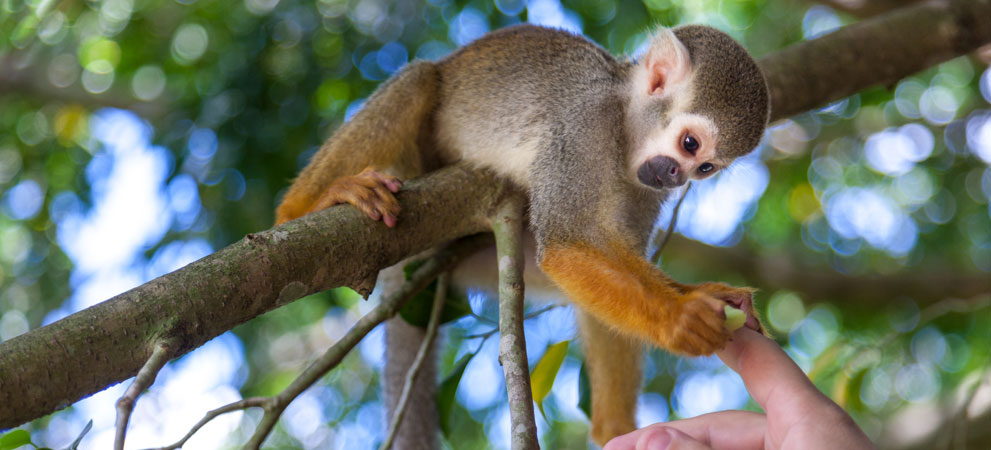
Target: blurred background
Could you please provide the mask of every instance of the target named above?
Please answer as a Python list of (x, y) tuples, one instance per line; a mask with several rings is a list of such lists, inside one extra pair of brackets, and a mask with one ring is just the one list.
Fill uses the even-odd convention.
[[(0, 5), (0, 340), (7, 340), (92, 305), (202, 257), (272, 223), (275, 205), (290, 181), (332, 131), (358, 109), (377, 85), (413, 59), (436, 59), (493, 29), (527, 21), (582, 33), (617, 54), (637, 54), (653, 25), (709, 24), (732, 34), (757, 57), (861, 19), (823, 3), (795, 0), (618, 0), (433, 0), (425, 1), (347, 0), (1, 0)], [(902, 80), (773, 124), (758, 150), (718, 176), (693, 186), (681, 211), (676, 236), (664, 253), (663, 268), (683, 282), (714, 280), (758, 287), (760, 308), (778, 340), (824, 392), (835, 398), (882, 448), (989, 448), (991, 442), (991, 72), (982, 56), (968, 54)], [(176, 441), (207, 411), (245, 396), (274, 395), (376, 303), (344, 289), (307, 297), (236, 328), (165, 367), (154, 386), (139, 400), (127, 439), (129, 449), (162, 446)], [(375, 448), (382, 439), (383, 408), (379, 391), (384, 335), (379, 327), (337, 369), (291, 404), (267, 443), (270, 448)], [(478, 337), (493, 329), (496, 311), (481, 293), (469, 293), (473, 314), (446, 325), (440, 376), (462, 371), (444, 440), (449, 448), (508, 448), (509, 417), (495, 339)], [(737, 376), (714, 358), (685, 359), (650, 350), (639, 414), (641, 425), (731, 408), (756, 409)], [(557, 307), (527, 320), (527, 348), (533, 366), (551, 344), (572, 340), (538, 422), (543, 448), (586, 448), (587, 420), (580, 406), (582, 356), (570, 307)], [(95, 424), (80, 448), (111, 448), (115, 400), (124, 392), (122, 384), (26, 425), (37, 445), (67, 447), (91, 418)], [(198, 432), (185, 449), (234, 448), (250, 435), (261, 414), (249, 411), (225, 415)], [(668, 224), (669, 204), (658, 224)]]

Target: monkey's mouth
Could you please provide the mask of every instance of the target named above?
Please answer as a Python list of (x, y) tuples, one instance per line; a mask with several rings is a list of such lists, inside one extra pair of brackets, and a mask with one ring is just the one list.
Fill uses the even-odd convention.
[(665, 189), (677, 187), (682, 185), (688, 180), (677, 161), (670, 157), (666, 156), (655, 156), (644, 162), (637, 170), (637, 177), (640, 182), (650, 187), (657, 189)]

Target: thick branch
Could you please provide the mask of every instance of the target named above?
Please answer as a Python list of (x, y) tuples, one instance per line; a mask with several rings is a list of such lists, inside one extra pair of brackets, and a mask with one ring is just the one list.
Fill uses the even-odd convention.
[(407, 184), (398, 196), (404, 207), (403, 218), (394, 230), (368, 220), (352, 208), (339, 207), (305, 217), (264, 232), (252, 234), (238, 242), (192, 264), (83, 311), (0, 344), (0, 428), (11, 427), (53, 411), (136, 374), (153, 352), (150, 343), (170, 338), (176, 342), (171, 357), (177, 357), (245, 321), (303, 296), (347, 284), (366, 294), (371, 290), (378, 270), (415, 253), (460, 236), (488, 231), (488, 213), (500, 193), (500, 183), (490, 175), (452, 167)]
[(948, 271), (944, 268), (912, 268), (896, 274), (883, 276), (871, 275), (852, 275), (840, 273), (828, 267), (814, 267), (799, 261), (791, 255), (781, 253), (759, 254), (739, 248), (716, 248), (683, 238), (671, 240), (665, 255), (675, 265), (704, 268), (713, 273), (736, 273), (757, 287), (791, 290), (797, 292), (809, 301), (832, 301), (842, 305), (875, 308), (884, 304), (894, 298), (907, 297), (921, 304), (930, 304), (948, 298), (971, 299), (991, 292), (991, 280), (985, 274), (968, 274)]
[(854, 24), (817, 39), (802, 42), (762, 58), (758, 63), (767, 78), (772, 100), (772, 120), (781, 119), (851, 95), (870, 86), (890, 84), (913, 73), (971, 51), (991, 41), (991, 0), (945, 0), (926, 3), (898, 10)]
[(146, 102), (135, 99), (119, 88), (112, 88), (107, 93), (93, 94), (83, 89), (78, 82), (66, 87), (59, 87), (51, 84), (45, 74), (43, 69), (48, 61), (39, 61), (37, 55), (21, 52), (0, 57), (0, 98), (15, 95), (25, 95), (39, 99), (81, 104), (91, 108), (112, 107), (131, 110), (146, 118), (161, 117), (167, 110), (167, 105), (157, 101)]

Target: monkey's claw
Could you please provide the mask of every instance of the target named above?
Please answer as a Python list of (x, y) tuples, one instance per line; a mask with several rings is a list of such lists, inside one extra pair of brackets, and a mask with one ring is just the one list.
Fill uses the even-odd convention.
[(401, 188), (402, 183), (399, 179), (368, 167), (358, 174), (339, 178), (330, 185), (314, 205), (311, 211), (318, 211), (337, 204), (350, 204), (374, 220), (381, 220), (389, 227), (395, 227), (400, 209), (399, 204), (394, 195)]

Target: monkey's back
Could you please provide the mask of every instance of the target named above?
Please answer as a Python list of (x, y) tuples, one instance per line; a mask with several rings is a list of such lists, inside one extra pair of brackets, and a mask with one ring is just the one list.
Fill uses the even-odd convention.
[(585, 38), (563, 31), (528, 25), (523, 25), (493, 32), (455, 52), (437, 63), (440, 76), (440, 96), (434, 118), (436, 142), (444, 159), (451, 161), (463, 159), (479, 166), (491, 168), (527, 188), (530, 167), (539, 150), (577, 114), (590, 114), (601, 103), (620, 95), (629, 73), (629, 64), (618, 61), (603, 49)]

